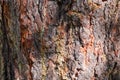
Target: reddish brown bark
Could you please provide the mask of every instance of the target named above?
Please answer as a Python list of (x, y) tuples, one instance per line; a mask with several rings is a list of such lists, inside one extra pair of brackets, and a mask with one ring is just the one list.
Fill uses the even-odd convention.
[[(0, 70), (0, 75), (4, 74), (2, 75), (5, 77), (1, 77), (1, 80), (23, 80), (21, 79), (28, 80), (120, 80), (120, 71), (119, 67), (120, 57), (120, 45), (119, 47), (120, 42), (119, 38), (120, 34), (120, 19), (120, 1), (118, 0), (0, 0), (0, 40), (0, 56), (1, 54), (0, 61), (1, 65)], [(3, 74), (2, 69), (4, 72)]]

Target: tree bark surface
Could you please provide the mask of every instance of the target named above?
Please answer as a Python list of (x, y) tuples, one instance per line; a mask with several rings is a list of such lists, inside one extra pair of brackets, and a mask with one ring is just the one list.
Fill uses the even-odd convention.
[(120, 80), (120, 0), (0, 0), (0, 80)]

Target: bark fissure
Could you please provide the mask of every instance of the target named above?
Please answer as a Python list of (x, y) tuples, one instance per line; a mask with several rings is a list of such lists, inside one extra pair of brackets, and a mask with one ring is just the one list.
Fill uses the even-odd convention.
[(3, 1), (3, 4), (1, 5), (2, 7), (2, 25), (1, 29), (3, 34), (2, 33), (3, 37), (2, 43), (3, 42), (2, 54), (4, 58), (4, 71), (5, 69), (4, 74), (5, 74), (4, 77), (5, 80), (14, 80), (14, 74), (13, 63), (11, 53), (11, 49), (9, 43), (9, 41), (8, 36), (7, 31), (8, 33), (7, 28), (9, 24), (7, 24), (8, 22), (8, 17), (5, 17), (8, 15), (5, 15), (5, 11), (6, 13), (5, 9), (9, 8), (5, 5), (9, 5)]

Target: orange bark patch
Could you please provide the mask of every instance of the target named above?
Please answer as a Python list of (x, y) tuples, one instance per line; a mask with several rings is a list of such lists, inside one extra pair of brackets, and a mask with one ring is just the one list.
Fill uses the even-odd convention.
[(118, 56), (119, 53), (117, 52), (120, 50), (115, 50), (114, 53), (117, 58)]

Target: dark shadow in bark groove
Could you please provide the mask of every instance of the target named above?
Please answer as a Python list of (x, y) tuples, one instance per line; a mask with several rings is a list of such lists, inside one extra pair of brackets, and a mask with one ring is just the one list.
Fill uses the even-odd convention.
[(4, 12), (5, 8), (4, 6), (9, 5), (7, 3), (3, 1), (2, 8), (2, 24), (1, 28), (3, 35), (1, 36), (3, 36), (2, 40), (3, 38), (2, 43), (3, 47), (2, 48), (2, 53), (4, 61), (4, 79), (7, 80), (14, 80), (14, 70), (13, 67), (14, 69), (13, 64), (12, 54), (11, 51), (9, 41), (7, 33), (7, 19), (6, 19), (4, 14), (5, 10)]
[[(119, 24), (120, 25), (119, 19), (117, 23), (116, 23), (112, 21), (111, 22), (109, 28), (106, 28), (106, 43), (105, 43), (108, 50), (108, 53), (106, 53), (107, 63), (107, 71), (105, 72), (106, 74), (106, 80), (120, 80), (120, 55), (117, 49), (117, 46), (120, 42), (120, 36), (119, 38), (120, 34)], [(114, 33), (115, 30), (116, 33)], [(111, 43), (111, 45), (107, 45), (110, 44)], [(104, 52), (106, 52), (105, 49)]]
[[(65, 21), (67, 22), (66, 29), (65, 29), (66, 32), (67, 33), (69, 34), (70, 29), (72, 29), (72, 33), (75, 33), (73, 34), (75, 36), (73, 37), (76, 42), (76, 40), (79, 41), (80, 44), (81, 44), (82, 47), (84, 47), (84, 43), (83, 43), (83, 40), (82, 40), (80, 35), (81, 35), (80, 29), (82, 29), (83, 27), (82, 24), (80, 23), (81, 22), (80, 19), (78, 17), (74, 15), (74, 16), (71, 16), (71, 15), (66, 15)], [(68, 39), (69, 35), (66, 36)], [(78, 29), (76, 30), (76, 29)], [(78, 31), (77, 31), (78, 30)]]

